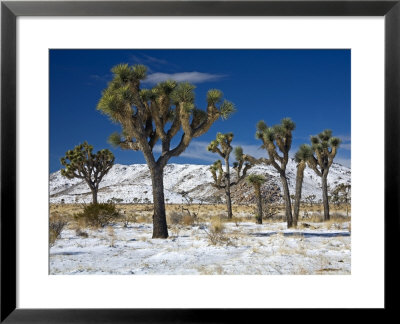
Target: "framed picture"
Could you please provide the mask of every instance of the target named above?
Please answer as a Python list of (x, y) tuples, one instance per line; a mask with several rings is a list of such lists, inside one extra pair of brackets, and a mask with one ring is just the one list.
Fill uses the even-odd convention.
[[(390, 263), (393, 240), (399, 233), (398, 218), (399, 141), (400, 5), (398, 1), (163, 1), (90, 2), (68, 1), (29, 2), (3, 1), (1, 7), (1, 89), (1, 320), (7, 323), (28, 322), (80, 323), (91, 322), (219, 322), (234, 321), (237, 312), (264, 312), (272, 308), (392, 308), (393, 302), (388, 296), (398, 280)], [(67, 87), (68, 75), (78, 76), (83, 70), (92, 80), (106, 87), (112, 76), (103, 71), (115, 60), (120, 61), (122, 56), (111, 59), (109, 55), (132, 49), (131, 58), (137, 63), (148, 63), (147, 86), (154, 86), (172, 75), (178, 81), (210, 82), (226, 78), (230, 65), (241, 64), (241, 75), (248, 75), (242, 87), (257, 87), (251, 78), (264, 84), (285, 99), (291, 86), (285, 71), (298, 69), (298, 75), (309, 75), (304, 80), (324, 107), (344, 116), (336, 123), (345, 125), (340, 141), (351, 153), (352, 213), (351, 234), (345, 244), (351, 245), (351, 264), (342, 256), (339, 276), (302, 276), (310, 273), (307, 269), (283, 271), (284, 276), (267, 276), (263, 273), (242, 270), (223, 276), (213, 276), (224, 272), (214, 267), (211, 276), (181, 276), (182, 272), (171, 273), (156, 271), (147, 276), (119, 276), (127, 273), (120, 269), (110, 269), (114, 276), (99, 276), (98, 268), (82, 265), (83, 274), (92, 276), (64, 276), (72, 273), (65, 264), (50, 261), (40, 248), (47, 241), (49, 202), (60, 204), (73, 199), (74, 195), (60, 195), (49, 183), (49, 173), (61, 169), (52, 162), (54, 142), (52, 128), (59, 134), (78, 133), (78, 126), (67, 127), (81, 112), (67, 107), (74, 104), (72, 89)], [(196, 69), (158, 73), (154, 67), (166, 63), (185, 65), (186, 60), (196, 62), (197, 66), (213, 65), (219, 74), (205, 73)], [(114, 194), (108, 197), (101, 191), (80, 197), (121, 203), (125, 198)], [(325, 53), (329, 53), (329, 71), (318, 67), (315, 76), (306, 62), (318, 62)], [(247, 127), (252, 134), (256, 131), (253, 119), (240, 114), (235, 131)], [(286, 56), (290, 56), (282, 67), (267, 65), (261, 59)], [(318, 82), (332, 84), (330, 96), (323, 97)], [(242, 88), (225, 82), (226, 94), (240, 92)], [(321, 109), (320, 115), (308, 123), (315, 124), (324, 118), (335, 119)], [(118, 137), (118, 144), (128, 143), (132, 136), (123, 128), (123, 137)], [(346, 111), (341, 111), (336, 102), (345, 92)], [(58, 244), (55, 254), (67, 256), (73, 253)], [(144, 192), (129, 203), (152, 201)], [(321, 267), (313, 275), (332, 271), (321, 258)], [(295, 287), (287, 303), (282, 288)], [(218, 106), (221, 114), (230, 113), (231, 105), (224, 101), (224, 108)], [(342, 163), (350, 168), (350, 154), (339, 156)], [(343, 169), (336, 180), (339, 184), (350, 172)], [(370, 284), (369, 293), (360, 293), (367, 279)], [(350, 231), (348, 222), (340, 231), (335, 231), (335, 235)], [(330, 242), (333, 252), (344, 241)], [(99, 98), (99, 108), (106, 116), (108, 111)], [(124, 43), (124, 34), (128, 29), (133, 37)], [(338, 70), (345, 67), (344, 78), (336, 78)], [(153, 232), (153, 237), (163, 239), (164, 231)], [(269, 82), (256, 73), (274, 75)], [(187, 163), (192, 163), (195, 153), (189, 150)], [(234, 95), (240, 106), (245, 106), (246, 100)], [(246, 163), (253, 164), (252, 156), (246, 154)], [(62, 110), (51, 111), (55, 101)], [(170, 154), (160, 147), (161, 157)], [(89, 66), (94, 66), (100, 73), (92, 73)], [(283, 85), (278, 91), (273, 85), (279, 82)], [(340, 293), (345, 286), (350, 287), (348, 293)], [(90, 123), (94, 117), (81, 115)], [(261, 292), (268, 289), (272, 295), (266, 296)], [(245, 153), (252, 147), (243, 144)], [(173, 193), (167, 198), (176, 203)], [(350, 59), (351, 63), (351, 100), (350, 93)], [(249, 105), (258, 106), (254, 101), (248, 100)], [(350, 100), (351, 104), (351, 139), (350, 134)], [(300, 113), (297, 119), (306, 124)], [(258, 132), (267, 128), (259, 124)], [(305, 114), (308, 108), (302, 106), (301, 111)], [(294, 234), (285, 230), (282, 235)], [(70, 111), (72, 119), (65, 116)], [(291, 95), (301, 97), (301, 93)]]

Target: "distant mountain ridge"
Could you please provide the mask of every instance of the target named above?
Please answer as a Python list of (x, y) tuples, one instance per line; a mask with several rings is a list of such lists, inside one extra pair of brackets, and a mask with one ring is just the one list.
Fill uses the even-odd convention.
[[(168, 164), (164, 170), (164, 190), (166, 203), (183, 203), (181, 192), (187, 192), (189, 197), (196, 201), (215, 202), (217, 197), (221, 197), (224, 202), (224, 193), (211, 185), (213, 180), (209, 169), (210, 165), (179, 164)], [(98, 195), (99, 202), (105, 202), (111, 199), (118, 200), (122, 203), (152, 202), (152, 189), (149, 169), (146, 164), (137, 164), (127, 165), (115, 164), (100, 184)], [(86, 183), (81, 179), (67, 179), (58, 171), (50, 174), (50, 203), (78, 203), (91, 202), (91, 193)], [(306, 168), (304, 176), (303, 189), (303, 197), (314, 194), (317, 200), (321, 199), (320, 179), (313, 170)], [(351, 183), (351, 169), (333, 162), (328, 177), (328, 183), (332, 188), (341, 183)], [(269, 180), (267, 186), (278, 187), (282, 190), (278, 174), (272, 166), (258, 165), (249, 169), (248, 174), (264, 174)], [(295, 192), (296, 163), (292, 158), (287, 165), (287, 174), (291, 195)], [(253, 195), (253, 190), (245, 182), (240, 185), (233, 192), (233, 203), (239, 195)]]

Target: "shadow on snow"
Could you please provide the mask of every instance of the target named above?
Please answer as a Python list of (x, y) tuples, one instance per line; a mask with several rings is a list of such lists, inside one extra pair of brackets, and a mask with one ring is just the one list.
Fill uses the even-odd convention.
[[(310, 237), (341, 237), (350, 236), (350, 232), (326, 232), (314, 233), (304, 232), (306, 233), (300, 232), (281, 232), (284, 236), (288, 237), (292, 236), (303, 237), (307, 238)], [(278, 232), (267, 232), (261, 233), (263, 232), (258, 232), (256, 233), (250, 233), (249, 235), (255, 236), (258, 237), (267, 237), (278, 234)]]

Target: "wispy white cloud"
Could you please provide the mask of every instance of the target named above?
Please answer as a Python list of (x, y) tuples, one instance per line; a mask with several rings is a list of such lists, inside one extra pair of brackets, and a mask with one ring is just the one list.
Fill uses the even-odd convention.
[(336, 163), (340, 164), (349, 168), (351, 167), (351, 159), (349, 158), (337, 158), (337, 156), (334, 160), (334, 163)]
[[(180, 156), (181, 157), (196, 159), (208, 162), (213, 162), (215, 161), (220, 157), (208, 151), (207, 152), (207, 147), (209, 144), (208, 142), (200, 141), (192, 141), (188, 147)], [(157, 145), (152, 149), (156, 153), (161, 153), (161, 145)]]
[(96, 81), (105, 82), (109, 81), (112, 77), (112, 75), (110, 74), (106, 74), (102, 75), (92, 74), (94, 75), (90, 75), (90, 77), (91, 79)]
[(168, 80), (174, 80), (178, 82), (185, 82), (183, 81), (194, 83), (201, 83), (220, 80), (225, 75), (217, 74), (205, 73), (194, 71), (192, 72), (170, 73), (160, 73), (160, 72), (149, 74), (143, 83), (147, 83), (154, 84)]
[(131, 55), (131, 59), (132, 59), (134, 63), (139, 64), (150, 64), (161, 65), (165, 65), (169, 64), (169, 62), (163, 59), (144, 54), (140, 54), (138, 55)]
[[(195, 160), (202, 161), (205, 163), (210, 164), (221, 158), (218, 154), (212, 153), (206, 150), (210, 142), (200, 141), (192, 141), (188, 147), (180, 156), (181, 157), (187, 158)], [(238, 142), (239, 143), (234, 144), (233, 147), (240, 146), (243, 148), (243, 152), (256, 158), (262, 158), (260, 157), (268, 158), (268, 155), (265, 149), (263, 149), (258, 145), (246, 144)], [(350, 168), (351, 164), (351, 159), (342, 157), (336, 157), (334, 161), (335, 162)], [(161, 145), (156, 145), (153, 150), (156, 154), (161, 153)], [(293, 147), (290, 156), (293, 158), (297, 148)], [(235, 159), (233, 153), (230, 160), (232, 164)]]
[(343, 142), (340, 146), (341, 149), (347, 150), (351, 150), (351, 143), (344, 143), (343, 145)]
[[(211, 163), (222, 158), (218, 154), (207, 151), (207, 147), (209, 144), (209, 142), (201, 141), (192, 141), (188, 147), (180, 156), (181, 157), (193, 159)], [(234, 147), (237, 146), (241, 146), (245, 154), (248, 154), (256, 158), (266, 157), (266, 151), (260, 148), (256, 145), (250, 145), (237, 143)], [(161, 153), (161, 145), (156, 145), (153, 150), (156, 153)], [(235, 158), (232, 153), (230, 161), (233, 162)]]
[(351, 140), (351, 136), (349, 135), (339, 135), (335, 137), (341, 138), (340, 139), (344, 142), (350, 142)]

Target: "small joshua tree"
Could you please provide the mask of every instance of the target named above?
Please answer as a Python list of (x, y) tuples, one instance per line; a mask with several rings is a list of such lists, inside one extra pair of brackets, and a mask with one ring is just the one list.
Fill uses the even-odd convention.
[(234, 186), (240, 182), (245, 178), (247, 171), (251, 166), (251, 164), (244, 161), (244, 156), (242, 148), (240, 146), (235, 148), (235, 155), (237, 162), (235, 162), (233, 167), (236, 171), (236, 180), (231, 182), (231, 177), (229, 161), (230, 154), (233, 150), (231, 143), (234, 135), (231, 133), (221, 134), (223, 133), (217, 133), (216, 139), (211, 142), (207, 148), (210, 152), (217, 153), (224, 159), (225, 171), (223, 171), (221, 160), (216, 161), (210, 168), (214, 181), (212, 185), (216, 188), (225, 190), (228, 218), (231, 219), (233, 214), (232, 214), (231, 191), (231, 187)]
[(342, 183), (335, 187), (335, 188), (332, 192), (332, 202), (336, 203), (340, 206), (343, 203), (345, 205), (346, 211), (346, 215), (348, 218), (349, 207), (351, 199), (351, 185), (349, 184)]
[(255, 174), (254, 174), (247, 176), (247, 181), (254, 187), (256, 200), (257, 202), (257, 213), (256, 218), (257, 224), (262, 224), (262, 217), (263, 213), (262, 208), (261, 187), (261, 186), (266, 180), (264, 176)]
[[(207, 105), (205, 110), (198, 109), (195, 105), (195, 86), (186, 82), (178, 83), (171, 80), (159, 83), (151, 89), (141, 89), (141, 81), (146, 78), (147, 68), (142, 65), (129, 66), (128, 64), (119, 64), (112, 69), (113, 78), (104, 91), (98, 104), (97, 109), (108, 116), (112, 121), (121, 125), (122, 129), (122, 134), (115, 133), (110, 136), (109, 142), (115, 146), (125, 149), (137, 151), (142, 151), (150, 172), (152, 181), (154, 214), (153, 215), (153, 238), (168, 238), (165, 206), (163, 176), (164, 168), (172, 157), (179, 156), (189, 145), (192, 139), (200, 136), (207, 132), (214, 122), (220, 118), (226, 119), (235, 109), (232, 103), (222, 99), (223, 95), (221, 91), (213, 89), (208, 91), (206, 101)], [(154, 154), (153, 149), (159, 140), (161, 144), (161, 153), (157, 158)], [(176, 146), (172, 146), (172, 140), (177, 134), (180, 138)]]
[(308, 164), (321, 179), (322, 183), (322, 192), (324, 211), (324, 219), (325, 221), (330, 219), (329, 209), (328, 190), (328, 186), (327, 179), (330, 168), (337, 153), (338, 148), (341, 142), (340, 138), (332, 137), (332, 131), (327, 129), (322, 132), (316, 136), (311, 136), (311, 141), (313, 153), (312, 157), (308, 160)]
[(308, 161), (311, 157), (313, 153), (312, 149), (309, 145), (303, 144), (295, 154), (295, 160), (297, 163), (296, 186), (294, 198), (294, 206), (293, 223), (294, 227), (297, 227), (297, 223), (299, 218), (300, 205), (301, 199), (302, 186), (304, 177), (304, 171), (306, 167)]
[[(288, 228), (293, 227), (293, 222), (291, 205), (291, 201), (288, 183), (286, 175), (286, 167), (289, 160), (289, 153), (292, 143), (292, 132), (295, 128), (295, 123), (289, 118), (285, 118), (281, 120), (281, 124), (276, 125), (272, 127), (268, 127), (264, 121), (258, 121), (257, 128), (256, 137), (262, 140), (263, 144), (262, 146), (267, 152), (269, 156), (269, 159), (262, 158), (258, 159), (247, 155), (244, 158), (254, 164), (262, 163), (273, 166), (277, 171), (279, 173), (284, 192), (283, 196), (285, 204), (285, 212)], [(280, 151), (282, 155), (277, 152)]]
[(61, 164), (66, 168), (61, 170), (61, 175), (69, 179), (76, 178), (84, 179), (88, 185), (92, 193), (92, 200), (93, 204), (97, 204), (97, 195), (100, 183), (103, 178), (113, 166), (115, 158), (111, 151), (107, 149), (100, 150), (96, 154), (92, 153), (93, 149), (93, 145), (89, 145), (86, 141), (82, 144), (78, 145), (72, 150), (67, 151), (65, 156), (61, 158)]

